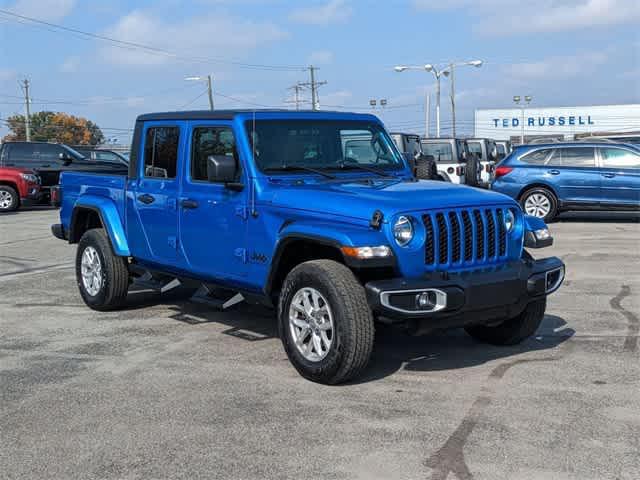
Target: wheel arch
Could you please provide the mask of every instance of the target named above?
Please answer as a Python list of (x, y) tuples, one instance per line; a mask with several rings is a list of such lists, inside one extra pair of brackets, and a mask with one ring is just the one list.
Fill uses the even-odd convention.
[(83, 234), (88, 230), (92, 228), (104, 228), (108, 236), (115, 255), (120, 256), (130, 256), (130, 252), (123, 226), (115, 204), (109, 199), (98, 198), (97, 200), (85, 198), (80, 199), (74, 206), (69, 227), (69, 243), (78, 243)]
[(529, 184), (522, 188), (518, 193), (517, 198), (519, 202), (520, 202), (525, 193), (533, 189), (542, 188), (547, 190), (554, 195), (557, 204), (559, 205), (559, 198), (557, 193), (555, 189), (550, 185), (546, 183), (542, 182), (534, 182), (536, 183)]
[(20, 191), (17, 184), (14, 182), (10, 180), (0, 180), (0, 185), (7, 186), (12, 188), (16, 191), (18, 198), (18, 205), (20, 205), (21, 201), (20, 195)]

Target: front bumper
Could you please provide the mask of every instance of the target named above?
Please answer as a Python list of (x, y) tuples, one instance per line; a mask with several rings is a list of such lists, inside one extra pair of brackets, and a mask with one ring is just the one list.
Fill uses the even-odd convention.
[[(511, 318), (521, 313), (532, 300), (542, 298), (558, 289), (564, 278), (564, 263), (555, 257), (536, 260), (520, 260), (503, 265), (462, 272), (433, 272), (419, 278), (399, 278), (367, 282), (365, 286), (368, 302), (371, 308), (380, 319), (389, 323), (404, 322), (411, 320), (418, 320), (428, 322), (430, 328), (449, 328), (488, 322), (498, 319)], [(418, 307), (418, 298), (422, 293), (426, 302), (424, 307)]]

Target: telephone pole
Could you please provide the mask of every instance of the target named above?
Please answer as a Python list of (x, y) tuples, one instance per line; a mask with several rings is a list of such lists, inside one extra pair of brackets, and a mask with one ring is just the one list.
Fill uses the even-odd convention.
[(210, 108), (210, 110), (214, 110), (213, 96), (212, 89), (212, 79), (211, 75), (207, 75), (208, 96)]
[(315, 78), (315, 72), (318, 68), (313, 66), (309, 66), (310, 76), (310, 82), (299, 84), (303, 86), (310, 87), (311, 91), (312, 100), (312, 110), (319, 110), (320, 107), (319, 102), (318, 91), (318, 87), (326, 84), (328, 82), (324, 81), (318, 82)]
[(296, 84), (288, 88), (288, 90), (293, 90), (294, 92), (294, 98), (295, 99), (286, 101), (286, 103), (294, 103), (297, 111), (298, 109), (299, 111), (300, 102), (301, 104), (302, 100), (300, 96), (300, 92), (303, 90), (304, 86), (299, 82), (296, 83)]
[(25, 97), (25, 107), (26, 111), (25, 122), (26, 140), (27, 142), (31, 141), (30, 115), (30, 108), (29, 85), (29, 79), (24, 79), (21, 86), (23, 90)]

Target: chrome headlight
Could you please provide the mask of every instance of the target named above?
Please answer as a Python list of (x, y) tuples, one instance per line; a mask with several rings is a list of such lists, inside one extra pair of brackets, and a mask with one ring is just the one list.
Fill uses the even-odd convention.
[(36, 174), (21, 173), (21, 177), (26, 181), (30, 183), (39, 183), (39, 178)]
[(406, 216), (400, 216), (397, 220), (393, 227), (393, 234), (396, 241), (399, 246), (406, 246), (413, 238), (414, 234), (414, 230), (412, 222), (410, 218)]
[(510, 232), (513, 228), (515, 226), (515, 222), (516, 218), (513, 209), (508, 209), (505, 214), (504, 220), (504, 224), (507, 232)]

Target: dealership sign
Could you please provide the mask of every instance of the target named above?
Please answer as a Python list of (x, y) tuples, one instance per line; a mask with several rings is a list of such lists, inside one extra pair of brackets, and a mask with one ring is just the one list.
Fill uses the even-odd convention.
[(492, 120), (495, 128), (512, 128), (519, 127), (521, 121), (524, 121), (524, 125), (530, 127), (560, 126), (589, 125), (595, 125), (591, 115), (571, 115), (565, 116), (562, 115), (558, 116), (537, 116), (535, 117), (529, 116), (524, 119), (515, 117), (509, 118), (493, 118)]

